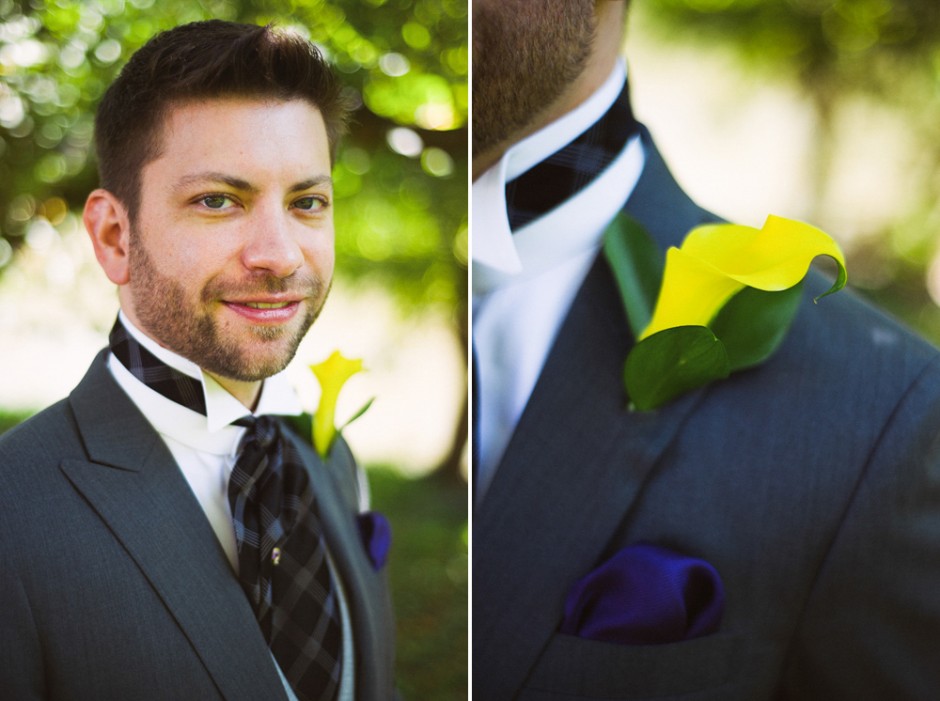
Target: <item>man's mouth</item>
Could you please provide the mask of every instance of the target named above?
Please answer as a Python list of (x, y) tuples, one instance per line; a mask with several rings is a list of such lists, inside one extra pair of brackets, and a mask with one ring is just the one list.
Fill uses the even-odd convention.
[(241, 303), (247, 306), (256, 309), (277, 309), (287, 307), (295, 302), (285, 301), (283, 302), (268, 303), (264, 302), (247, 302)]
[(301, 304), (302, 299), (288, 299), (277, 301), (231, 300), (225, 302), (225, 306), (242, 317), (255, 323), (268, 324), (275, 324), (284, 323), (294, 318)]

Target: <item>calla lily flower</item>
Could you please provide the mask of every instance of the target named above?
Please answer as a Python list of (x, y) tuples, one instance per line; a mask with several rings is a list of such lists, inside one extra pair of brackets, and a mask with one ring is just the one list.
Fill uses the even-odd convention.
[[(309, 366), (320, 384), (321, 394), (312, 427), (312, 439), (314, 447), (323, 459), (327, 457), (338, 430), (335, 424), (335, 413), (337, 401), (341, 390), (349, 378), (363, 369), (363, 359), (351, 359), (344, 357), (337, 349), (325, 361)], [(364, 409), (356, 415), (361, 415)]]
[(640, 224), (621, 213), (604, 233), (604, 251), (618, 286), (630, 327), (637, 339), (624, 365), (624, 384), (632, 408), (651, 411), (685, 393), (766, 361), (777, 350), (798, 310), (805, 277), (814, 258), (821, 255), (832, 257), (838, 266), (837, 280), (823, 296), (836, 292), (846, 285), (845, 259), (837, 244), (824, 232), (806, 224), (770, 215), (761, 229), (729, 224), (708, 224), (691, 230), (681, 247), (667, 250), (665, 265), (655, 244)]
[(680, 248), (671, 248), (667, 253), (663, 282), (651, 321), (640, 336), (639, 341), (663, 330), (683, 326), (707, 326), (731, 298), (746, 287), (771, 292), (787, 290), (802, 282), (814, 257), (828, 255), (837, 262), (839, 270), (838, 279), (824, 296), (842, 288), (846, 281), (845, 260), (839, 246), (823, 231), (804, 223), (770, 215), (762, 229), (730, 224), (714, 224), (701, 226), (691, 231)]

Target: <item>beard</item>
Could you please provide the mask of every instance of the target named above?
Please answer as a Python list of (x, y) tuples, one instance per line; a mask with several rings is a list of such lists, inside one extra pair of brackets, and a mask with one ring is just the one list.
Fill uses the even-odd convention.
[(564, 93), (568, 86), (578, 78), (586, 67), (596, 30), (595, 0), (473, 0), (473, 57), (472, 102), (473, 156), (486, 152), (522, 130)]
[[(208, 372), (235, 380), (252, 382), (262, 380), (283, 370), (293, 358), (301, 341), (319, 314), (330, 290), (318, 276), (294, 274), (287, 278), (268, 275), (237, 283), (226, 282), (218, 277), (211, 278), (202, 289), (200, 302), (192, 301), (179, 281), (158, 271), (150, 255), (138, 238), (130, 248), (130, 267), (134, 310), (143, 329), (163, 346), (193, 362)], [(211, 313), (213, 306), (228, 298), (245, 299), (260, 293), (285, 293), (297, 293), (305, 298), (305, 312), (301, 318), (279, 326), (251, 326), (246, 330), (224, 328)]]

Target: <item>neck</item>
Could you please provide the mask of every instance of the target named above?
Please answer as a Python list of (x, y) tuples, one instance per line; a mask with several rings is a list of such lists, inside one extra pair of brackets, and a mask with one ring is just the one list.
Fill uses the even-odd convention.
[(204, 372), (215, 380), (220, 385), (248, 409), (252, 412), (256, 408), (259, 400), (263, 381), (241, 381), (217, 375), (204, 370)]

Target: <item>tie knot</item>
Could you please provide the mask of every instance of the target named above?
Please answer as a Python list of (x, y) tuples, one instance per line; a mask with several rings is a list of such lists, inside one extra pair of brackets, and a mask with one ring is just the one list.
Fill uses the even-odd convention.
[(277, 422), (273, 416), (246, 416), (232, 422), (232, 426), (241, 426), (247, 429), (239, 445), (240, 450), (253, 443), (264, 452), (277, 440), (280, 433)]
[(233, 425), (243, 426), (247, 428), (241, 442), (243, 448), (254, 442), (262, 451), (266, 451), (278, 439), (279, 431), (277, 421), (271, 416), (264, 415), (256, 417), (246, 417), (233, 422)]

